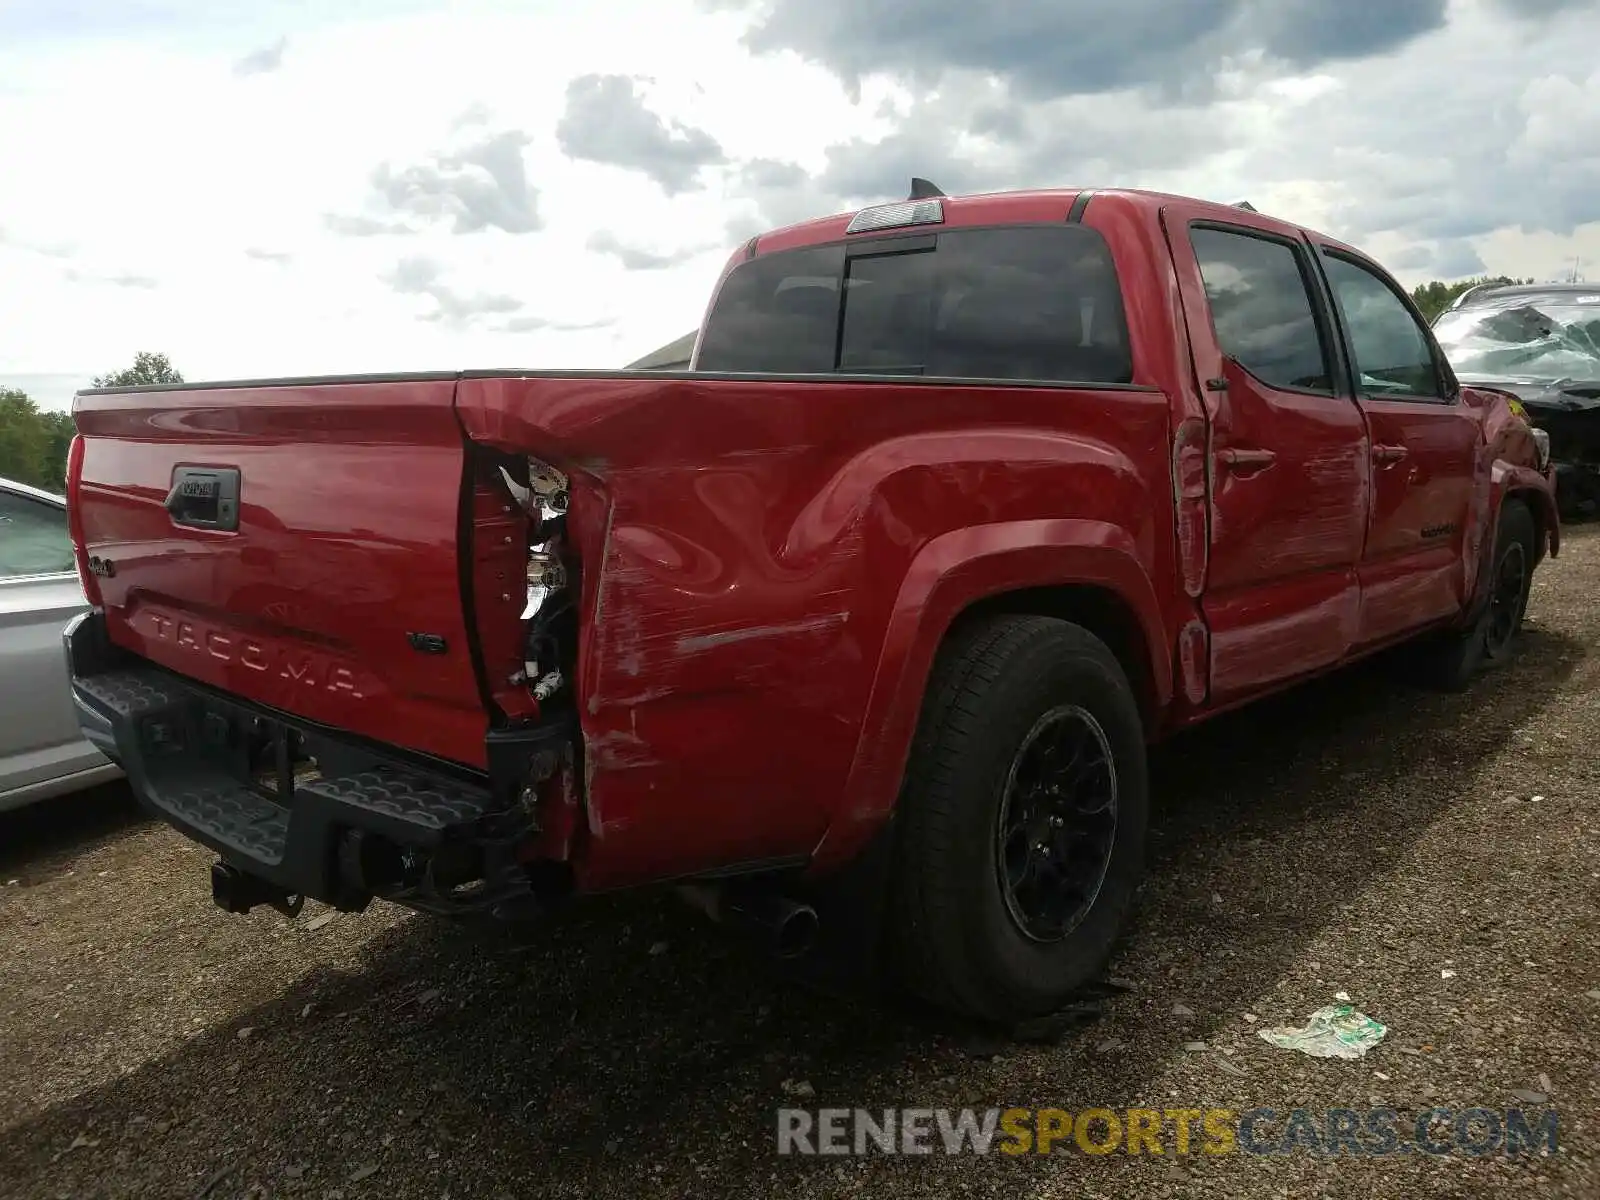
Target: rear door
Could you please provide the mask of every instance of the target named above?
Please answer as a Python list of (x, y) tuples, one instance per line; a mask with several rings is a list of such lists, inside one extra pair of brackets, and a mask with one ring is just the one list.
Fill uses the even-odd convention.
[(1393, 639), (1415, 628), (1456, 613), (1465, 601), (1462, 559), (1482, 425), (1474, 412), (1460, 404), (1442, 356), (1426, 326), (1395, 282), (1379, 266), (1345, 249), (1319, 242), (1318, 249), (1352, 365), (1358, 402), (1366, 417), (1373, 441), (1373, 482), (1367, 539), (1359, 570), (1362, 596), (1359, 644), (1365, 646)]
[(1211, 700), (1226, 703), (1340, 660), (1354, 644), (1359, 610), (1357, 574), (1367, 519), (1368, 453), (1366, 423), (1345, 386), (1335, 349), (1335, 336), (1306, 243), (1245, 212), (1227, 223), (1210, 219), (1211, 210), (1171, 203), (1163, 212), (1210, 424), (1211, 462), (1210, 550), (1203, 609), (1211, 634)]

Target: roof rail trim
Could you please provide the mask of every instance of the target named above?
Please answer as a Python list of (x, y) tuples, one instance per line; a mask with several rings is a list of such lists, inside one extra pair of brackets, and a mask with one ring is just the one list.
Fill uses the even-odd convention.
[(1095, 192), (1091, 189), (1082, 189), (1076, 196), (1066, 218), (1068, 223), (1080, 223), (1087, 207)]

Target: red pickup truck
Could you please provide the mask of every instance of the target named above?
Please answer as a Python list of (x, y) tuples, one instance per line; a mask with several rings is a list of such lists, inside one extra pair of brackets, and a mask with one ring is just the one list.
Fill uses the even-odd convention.
[(528, 914), (572, 895), (665, 882), (798, 953), (837, 928), (865, 938), (908, 990), (967, 1015), (1010, 1020), (1048, 1012), (1104, 967), (1139, 881), (1147, 815), (1146, 743), (1385, 647), (1411, 641), (1417, 670), (1457, 687), (1512, 644), (1536, 565), (1560, 543), (1547, 445), (1499, 391), (1461, 387), (1405, 291), (1357, 249), (1244, 207), (1133, 191), (1046, 191), (951, 198), (918, 181), (910, 199), (766, 233), (733, 254), (715, 290), (687, 373), (491, 371), (82, 391), (69, 479), (74, 542), (92, 610), (65, 634), (81, 723), (159, 816), (218, 852), (213, 897), (233, 911), (269, 903), (293, 915), (305, 896), (357, 911), (375, 896), (441, 914)]

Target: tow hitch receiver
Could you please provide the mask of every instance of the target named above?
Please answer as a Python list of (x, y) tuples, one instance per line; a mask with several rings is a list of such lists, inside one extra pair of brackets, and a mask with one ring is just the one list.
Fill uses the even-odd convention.
[(243, 914), (260, 905), (268, 905), (290, 918), (297, 916), (303, 907), (304, 896), (287, 892), (243, 871), (222, 859), (211, 865), (212, 894), (214, 902), (227, 912)]

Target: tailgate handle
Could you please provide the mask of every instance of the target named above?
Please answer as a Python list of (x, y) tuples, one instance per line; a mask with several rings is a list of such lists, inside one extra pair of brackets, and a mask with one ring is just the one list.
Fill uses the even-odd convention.
[(180, 467), (174, 470), (172, 487), (164, 503), (174, 524), (197, 528), (230, 531), (237, 531), (239, 514), (240, 473), (237, 468), (206, 468)]

